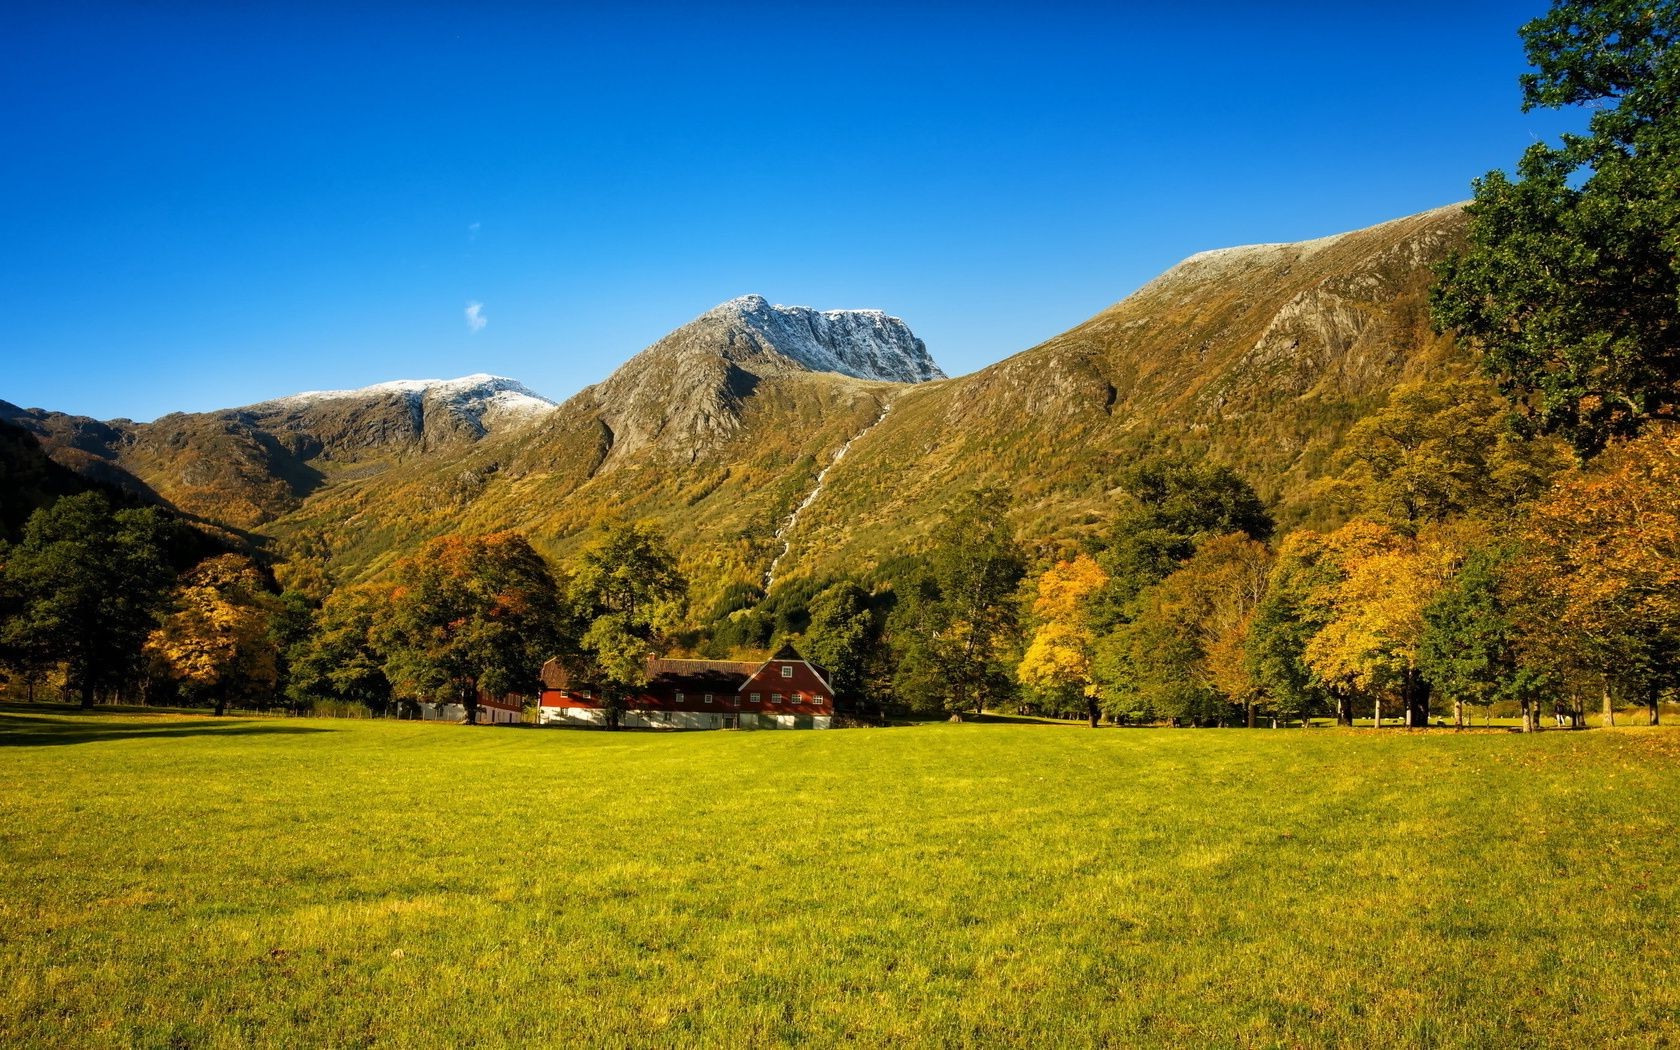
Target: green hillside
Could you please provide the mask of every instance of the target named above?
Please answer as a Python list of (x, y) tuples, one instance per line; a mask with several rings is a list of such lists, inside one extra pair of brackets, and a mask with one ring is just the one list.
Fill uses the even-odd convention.
[(0, 1018), (7, 1046), (458, 1045), (1085, 1045), (1660, 1045), (1680, 1038), (1675, 811), (1663, 801), (1680, 789), (1680, 737), (1671, 729), (1540, 734), (1311, 731), (1170, 733), (986, 724), (825, 733), (618, 734), (305, 719), (234, 720), (148, 715), (59, 716), (31, 708), (0, 712), (0, 968), (8, 977)]

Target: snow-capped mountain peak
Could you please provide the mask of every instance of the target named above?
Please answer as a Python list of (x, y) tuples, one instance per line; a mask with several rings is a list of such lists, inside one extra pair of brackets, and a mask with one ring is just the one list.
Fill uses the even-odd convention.
[(780, 354), (814, 371), (833, 372), (861, 379), (900, 382), (923, 382), (947, 377), (903, 320), (875, 309), (816, 310), (802, 306), (771, 305), (762, 295), (750, 294), (726, 301), (706, 315), (730, 320), (749, 328)]

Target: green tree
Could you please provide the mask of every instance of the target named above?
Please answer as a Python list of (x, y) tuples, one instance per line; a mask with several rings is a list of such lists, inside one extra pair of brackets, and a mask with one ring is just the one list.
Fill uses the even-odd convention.
[(600, 690), (609, 727), (617, 728), (629, 697), (647, 681), (647, 660), (662, 649), (665, 639), (680, 621), (689, 590), (686, 580), (662, 538), (650, 524), (619, 524), (608, 527), (600, 539), (584, 551), (574, 564), (566, 595), (571, 617), (580, 630), (580, 645), (564, 656), (578, 679), (593, 684)]
[(504, 694), (534, 688), (541, 663), (561, 648), (562, 606), (559, 590), (546, 562), (520, 533), (503, 532), (477, 537), (447, 536), (432, 540), (396, 567), (390, 602), (374, 639), (385, 656), (384, 673), (401, 695), (462, 704), (469, 724), (476, 724), (479, 693)]
[(934, 532), (932, 549), (924, 568), (895, 609), (889, 625), (899, 661), (894, 683), (897, 696), (918, 710), (981, 714), (987, 705), (1011, 696), (1013, 684), (1008, 648), (1018, 635), (1019, 615), (1015, 590), (1025, 574), (1025, 558), (1003, 513), (1008, 501), (1002, 489), (979, 489), (964, 496)]
[(1431, 301), (1437, 327), (1455, 330), (1483, 352), (1485, 366), (1507, 392), (1515, 394), (1537, 428), (1566, 436), (1584, 456), (1597, 453), (1613, 437), (1631, 435), (1648, 419), (1674, 420), (1680, 413), (1680, 179), (1680, 46), (1680, 3), (1675, 0), (1554, 0), (1551, 12), (1520, 29), (1534, 71), (1521, 77), (1523, 109), (1586, 106), (1592, 110), (1587, 134), (1565, 134), (1559, 144), (1536, 143), (1522, 155), (1514, 179), (1497, 170), (1476, 181), (1466, 247), (1442, 263)]
[(155, 508), (116, 510), (103, 494), (92, 492), (66, 497), (30, 515), (22, 541), (11, 549), (4, 566), (5, 588), (15, 597), (15, 612), (3, 630), (13, 649), (64, 667), (67, 687), (79, 697), (82, 707), (91, 707), (98, 692), (117, 690), (137, 678), (143, 645), (165, 603), (174, 577), (166, 556), (170, 526)]
[(390, 601), (391, 587), (366, 584), (340, 588), (327, 597), (314, 619), (313, 629), (305, 645), (292, 658), (289, 688), (298, 703), (324, 698), (365, 705), (374, 716), (384, 715), (390, 703), (393, 689), (385, 673), (386, 658), (376, 640)]
[(1195, 552), (1198, 542), (1237, 532), (1263, 542), (1272, 535), (1273, 521), (1253, 489), (1239, 474), (1225, 466), (1194, 462), (1171, 456), (1152, 456), (1123, 473), (1119, 485), (1127, 493), (1127, 505), (1115, 516), (1098, 559), (1111, 580), (1098, 599), (1096, 616), (1099, 626), (1110, 626), (1128, 619), (1127, 606), (1146, 588), (1164, 579)]
[(845, 579), (822, 590), (809, 602), (810, 622), (802, 648), (805, 654), (828, 671), (837, 697), (856, 704), (862, 701), (867, 676), (880, 644), (880, 633), (869, 592), (855, 582)]
[(1471, 548), (1451, 579), (1423, 611), (1424, 625), (1417, 662), (1423, 675), (1452, 702), (1455, 726), (1464, 726), (1464, 703), (1487, 705), (1513, 699), (1522, 705), (1525, 731), (1539, 726), (1536, 698), (1548, 692), (1553, 675), (1523, 658), (1523, 633), (1502, 576), (1515, 551), (1507, 544), (1486, 544)]

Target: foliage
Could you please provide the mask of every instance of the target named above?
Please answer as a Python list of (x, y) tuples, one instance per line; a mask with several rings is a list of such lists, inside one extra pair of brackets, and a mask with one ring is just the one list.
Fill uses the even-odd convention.
[(1333, 487), (1341, 489), (1360, 515), (1413, 533), (1421, 526), (1471, 514), (1497, 519), (1509, 516), (1518, 505), (1540, 494), (1552, 476), (1569, 465), (1567, 454), (1551, 440), (1526, 438), (1508, 425), (1510, 405), (1487, 380), (1459, 375), (1401, 385), (1391, 392), (1384, 407), (1350, 427), (1337, 461), (1342, 472)]
[(1643, 700), (1656, 718), (1656, 701), (1680, 673), (1680, 430), (1664, 429), (1613, 449), (1591, 470), (1568, 478), (1535, 507), (1521, 535), (1522, 555), (1512, 569), (1515, 585), (1534, 610), (1526, 622), (1537, 643), (1577, 667), (1603, 676), (1628, 696)]
[(865, 687), (881, 647), (881, 631), (872, 607), (871, 594), (855, 582), (845, 579), (822, 590), (810, 601), (810, 624), (801, 648), (804, 655), (828, 671), (838, 701), (843, 700), (854, 704), (865, 699)]
[(1146, 587), (1166, 578), (1195, 551), (1198, 541), (1236, 532), (1263, 541), (1271, 537), (1273, 521), (1251, 486), (1230, 467), (1159, 455), (1148, 458), (1126, 471), (1120, 482), (1131, 504), (1113, 518), (1101, 561), (1111, 580), (1106, 596), (1109, 623), (1124, 617), (1124, 606)]
[(231, 701), (248, 700), (262, 707), (275, 694), (280, 678), (280, 647), (271, 633), (272, 621), (280, 606), (259, 569), (247, 558), (229, 554), (209, 559), (189, 571), (174, 592), (172, 608), (146, 642), (146, 651), (156, 656), (192, 696), (209, 696), (219, 717)]
[(1056, 710), (1067, 710), (1076, 705), (1084, 708), (1093, 728), (1097, 725), (1100, 712), (1093, 675), (1096, 635), (1091, 598), (1109, 581), (1106, 573), (1090, 556), (1082, 554), (1071, 560), (1058, 562), (1039, 577), (1033, 611), (1038, 626), (1015, 673), (1022, 685), (1038, 692)]
[(535, 691), (536, 670), (562, 647), (560, 593), (546, 562), (519, 533), (503, 532), (482, 536), (445, 536), (425, 544), (416, 555), (397, 564), (387, 613), (379, 623), (374, 642), (385, 655), (384, 673), (400, 697), (462, 703), (469, 722), (475, 722), (480, 689), (495, 695)]
[(1315, 676), (1305, 657), (1308, 643), (1330, 618), (1328, 594), (1339, 578), (1339, 570), (1321, 535), (1305, 529), (1288, 534), (1281, 542), (1267, 582), (1265, 596), (1257, 606), (1244, 645), (1244, 669), (1275, 717), (1304, 719), (1333, 704), (1339, 723), (1351, 725), (1351, 710), (1346, 695), (1329, 688)]
[(583, 553), (573, 566), (565, 597), (570, 616), (581, 629), (580, 644), (574, 653), (565, 654), (579, 678), (600, 688), (608, 722), (616, 729), (629, 694), (647, 681), (647, 660), (662, 648), (664, 636), (679, 624), (688, 592), (687, 582), (658, 532), (646, 524), (618, 524), (607, 527), (598, 540)]
[(979, 489), (966, 494), (933, 534), (933, 547), (920, 577), (907, 589), (893, 615), (889, 632), (899, 660), (894, 682), (896, 695), (919, 711), (981, 714), (989, 703), (998, 703), (1013, 692), (1007, 649), (1014, 642), (1020, 620), (1014, 592), (1025, 574), (1025, 558), (1004, 515), (1009, 497), (1000, 489)]
[(1110, 711), (1128, 718), (1148, 717), (1189, 724), (1224, 723), (1233, 704), (1251, 707), (1259, 694), (1242, 657), (1255, 612), (1265, 593), (1272, 556), (1266, 545), (1239, 532), (1208, 540), (1174, 573), (1139, 596), (1131, 619), (1117, 628), (1106, 647), (1101, 676)]
[(1532, 654), (1524, 655), (1522, 639), (1525, 632), (1504, 577), (1517, 553), (1509, 543), (1477, 545), (1469, 550), (1452, 578), (1423, 611), (1424, 625), (1418, 648), (1418, 667), (1431, 684), (1454, 703), (1455, 723), (1463, 725), (1462, 703), (1484, 705), (1515, 701), (1528, 712), (1527, 726), (1533, 728), (1533, 699), (1547, 691), (1552, 678), (1545, 667), (1536, 666)]
[(1410, 725), (1427, 724), (1428, 688), (1418, 672), (1418, 653), (1424, 627), (1423, 612), (1450, 575), (1456, 554), (1450, 542), (1437, 532), (1416, 540), (1375, 523), (1356, 521), (1325, 538), (1326, 547), (1337, 568), (1335, 583), (1316, 597), (1327, 614), (1320, 629), (1308, 640), (1303, 654), (1306, 665), (1330, 688), (1370, 696), (1394, 695), (1404, 707)]
[(374, 715), (384, 714), (392, 698), (392, 686), (385, 672), (385, 657), (376, 640), (392, 595), (390, 586), (362, 584), (340, 588), (329, 595), (315, 618), (314, 629), (303, 649), (292, 660), (290, 689), (301, 699), (323, 698), (364, 705)]
[(1476, 181), (1467, 248), (1442, 263), (1432, 305), (1437, 325), (1456, 330), (1482, 350), (1488, 370), (1505, 389), (1520, 395), (1537, 427), (1567, 436), (1584, 455), (1598, 452), (1611, 438), (1633, 434), (1647, 419), (1675, 419), (1680, 410), (1680, 185), (1672, 175), (1680, 166), (1680, 4), (1669, 0), (1554, 0), (1552, 11), (1521, 29), (1528, 58), (1537, 71), (1522, 76), (1523, 108), (1591, 107), (1588, 133), (1564, 135), (1560, 144), (1535, 143), (1523, 154), (1513, 179), (1496, 170)]
[(3, 626), (6, 650), (35, 669), (43, 662), (64, 664), (68, 684), (86, 708), (99, 692), (118, 691), (138, 677), (141, 651), (174, 578), (167, 559), (172, 527), (155, 508), (115, 510), (104, 494), (90, 492), (66, 497), (30, 515), (21, 542), (10, 549), (0, 574), (16, 606)]

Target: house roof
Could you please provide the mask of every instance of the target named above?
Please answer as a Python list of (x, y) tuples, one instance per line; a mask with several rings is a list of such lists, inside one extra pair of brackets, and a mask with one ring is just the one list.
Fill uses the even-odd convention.
[[(807, 663), (826, 684), (828, 677), (826, 670), (807, 660), (790, 643), (786, 643), (770, 656), (761, 660), (739, 661), (649, 658), (647, 668), (649, 683), (696, 692), (733, 693), (772, 661), (797, 661)], [(544, 687), (550, 689), (592, 688), (591, 683), (573, 680), (573, 676), (557, 657), (544, 664), (540, 674)]]

